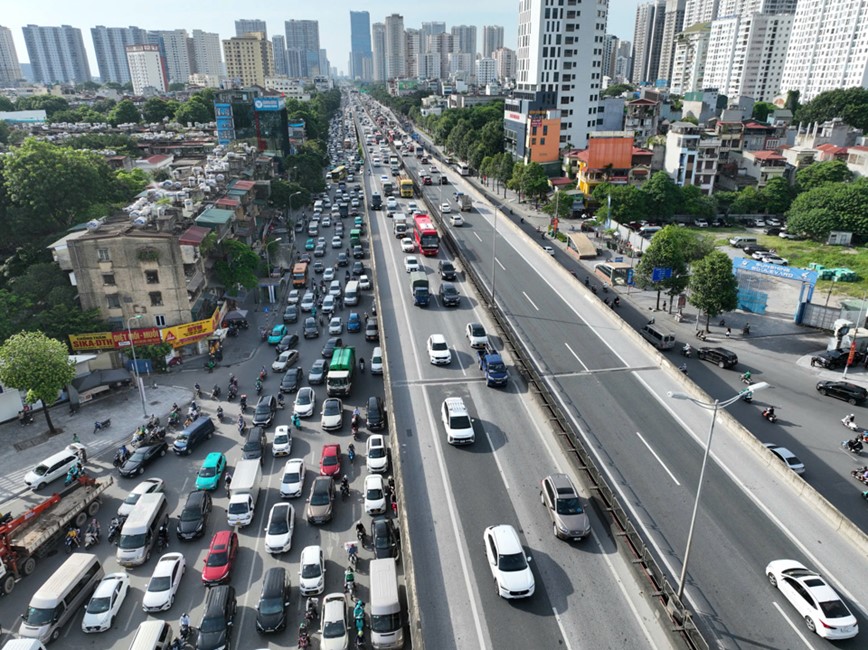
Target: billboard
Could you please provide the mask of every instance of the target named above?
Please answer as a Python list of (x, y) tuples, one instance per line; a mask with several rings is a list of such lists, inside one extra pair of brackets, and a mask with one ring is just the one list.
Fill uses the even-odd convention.
[(236, 139), (233, 114), (231, 103), (214, 103), (217, 132), (218, 144), (223, 145), (227, 145)]
[[(68, 335), (73, 352), (103, 350), (115, 350), (125, 348), (131, 345), (127, 330), (112, 332), (102, 332)], [(154, 327), (135, 329), (131, 330), (133, 343), (137, 346), (150, 345), (159, 345), (162, 341), (159, 328)]]
[(277, 112), (283, 110), (285, 107), (285, 100), (281, 97), (257, 97), (254, 101), (254, 110), (262, 112)]

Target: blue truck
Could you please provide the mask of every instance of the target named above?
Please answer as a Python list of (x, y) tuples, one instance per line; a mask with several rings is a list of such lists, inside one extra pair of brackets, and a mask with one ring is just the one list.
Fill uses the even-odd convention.
[(485, 376), (486, 380), (487, 386), (492, 387), (492, 386), (501, 387), (506, 386), (508, 379), (508, 375), (506, 366), (500, 354), (491, 346), (491, 345), (487, 345), (483, 348), (477, 350), (478, 362), (478, 366)]

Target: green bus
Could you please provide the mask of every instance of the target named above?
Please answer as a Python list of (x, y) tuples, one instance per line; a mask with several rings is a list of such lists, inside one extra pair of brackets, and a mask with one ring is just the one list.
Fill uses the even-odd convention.
[(332, 396), (340, 395), (347, 396), (350, 394), (355, 370), (355, 351), (354, 347), (341, 347), (334, 350), (327, 377), (327, 395)]

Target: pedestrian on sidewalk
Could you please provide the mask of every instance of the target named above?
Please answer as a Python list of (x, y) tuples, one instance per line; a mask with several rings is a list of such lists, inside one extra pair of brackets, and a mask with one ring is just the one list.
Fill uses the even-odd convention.
[(731, 328), (729, 327), (726, 328), (725, 336), (726, 338), (730, 338), (731, 332)]

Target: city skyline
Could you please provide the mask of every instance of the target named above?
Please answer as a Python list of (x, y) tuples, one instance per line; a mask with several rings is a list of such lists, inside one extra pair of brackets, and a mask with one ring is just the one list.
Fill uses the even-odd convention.
[[(371, 23), (384, 21), (386, 16), (397, 13), (403, 16), (405, 28), (420, 28), (423, 22), (438, 21), (447, 23), (447, 31), (454, 25), (475, 25), (481, 39), (482, 25), (502, 25), (504, 29), (504, 47), (516, 49), (518, 17), (518, 0), (507, 3), (496, 0), (482, 0), (471, 7), (465, 2), (446, 0), (431, 8), (418, 8), (381, 0), (337, 0), (326, 7), (299, 12), (295, 7), (280, 8), (262, 0), (251, 0), (243, 5), (227, 2), (213, 2), (204, 12), (201, 6), (190, 7), (159, 0), (149, 3), (147, 7), (122, 5), (104, 0), (95, 0), (87, 4), (87, 12), (83, 13), (81, 7), (57, 0), (44, 0), (37, 9), (18, 3), (5, 7), (0, 24), (10, 29), (20, 63), (29, 63), (22, 28), (27, 25), (52, 26), (69, 25), (82, 31), (92, 76), (99, 75), (90, 29), (95, 26), (124, 27), (133, 26), (148, 30), (165, 30), (186, 29), (191, 35), (193, 29), (219, 33), (221, 40), (235, 36), (235, 20), (260, 19), (267, 22), (269, 36), (283, 33), (284, 22), (288, 20), (318, 20), (320, 25), (320, 47), (326, 49), (331, 66), (347, 74), (350, 48), (350, 11), (369, 11)], [(608, 32), (631, 41), (636, 7), (642, 0), (610, 0)], [(478, 39), (476, 48), (481, 49), (481, 43)]]

